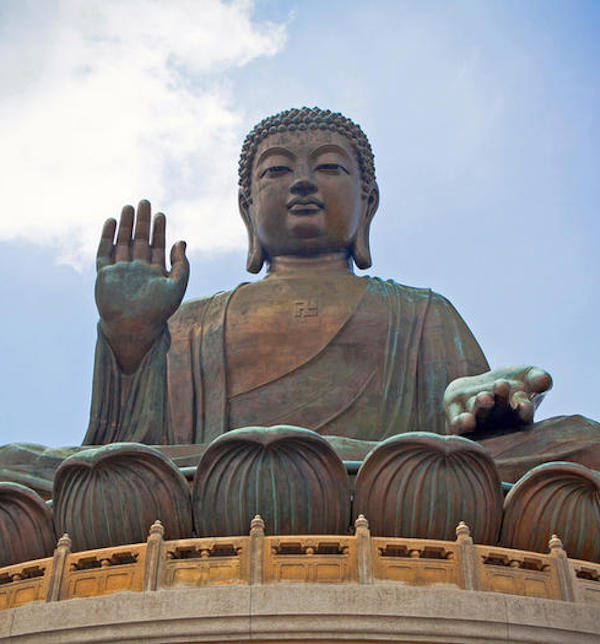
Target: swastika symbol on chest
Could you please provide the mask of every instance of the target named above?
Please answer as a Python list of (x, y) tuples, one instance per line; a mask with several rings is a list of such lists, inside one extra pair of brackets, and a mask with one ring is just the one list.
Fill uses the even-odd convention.
[(319, 310), (318, 305), (315, 301), (305, 300), (301, 300), (293, 302), (293, 312), (294, 318), (298, 319), (313, 318), (319, 316)]

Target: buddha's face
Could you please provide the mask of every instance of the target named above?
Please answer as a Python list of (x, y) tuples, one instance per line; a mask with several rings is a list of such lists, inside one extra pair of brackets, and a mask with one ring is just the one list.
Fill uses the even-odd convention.
[(323, 253), (349, 251), (358, 231), (366, 218), (369, 199), (362, 194), (360, 169), (350, 142), (339, 133), (320, 130), (309, 130), (304, 132), (288, 132), (272, 135), (263, 140), (256, 151), (251, 178), (251, 201), (249, 212), (257, 239), (268, 259), (282, 255), (317, 255)]

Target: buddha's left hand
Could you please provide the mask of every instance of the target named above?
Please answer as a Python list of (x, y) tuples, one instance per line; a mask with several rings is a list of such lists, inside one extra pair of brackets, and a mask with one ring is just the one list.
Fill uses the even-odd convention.
[(519, 365), (486, 372), (480, 375), (458, 378), (449, 384), (444, 394), (443, 403), (449, 430), (454, 434), (464, 434), (479, 430), (494, 430), (532, 424), (535, 410), (542, 400), (545, 394), (552, 386), (552, 379), (549, 373), (537, 367), (523, 365)]

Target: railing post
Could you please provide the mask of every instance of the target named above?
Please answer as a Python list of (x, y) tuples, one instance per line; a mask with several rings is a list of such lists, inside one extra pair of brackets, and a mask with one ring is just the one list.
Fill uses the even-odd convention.
[(557, 535), (553, 534), (548, 544), (552, 560), (556, 571), (561, 599), (571, 602), (575, 602), (580, 600), (578, 587), (576, 578), (568, 560), (567, 554), (560, 539)]
[(67, 558), (71, 551), (71, 538), (65, 533), (58, 541), (53, 555), (52, 566), (46, 594), (46, 601), (49, 602), (60, 600)]
[(355, 528), (356, 548), (357, 558), (358, 580), (359, 584), (372, 584), (374, 581), (371, 536), (368, 521), (361, 513), (354, 523)]
[(143, 591), (155, 591), (159, 586), (160, 574), (163, 554), (162, 549), (164, 534), (164, 527), (160, 521), (156, 520), (150, 528), (146, 544), (145, 562)]
[(262, 584), (264, 579), (264, 541), (265, 537), (264, 530), (265, 525), (260, 515), (256, 515), (251, 522), (250, 533), (249, 559), (250, 575), (250, 585)]
[(464, 521), (460, 521), (456, 529), (459, 559), (458, 563), (462, 576), (464, 587), (467, 590), (479, 590), (480, 586), (479, 571), (477, 559), (477, 553), (473, 543), (469, 527)]

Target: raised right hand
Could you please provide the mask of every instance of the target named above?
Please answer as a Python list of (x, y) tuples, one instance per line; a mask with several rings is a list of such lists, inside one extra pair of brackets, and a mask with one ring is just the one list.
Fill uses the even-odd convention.
[(138, 205), (134, 231), (134, 208), (128, 205), (122, 209), (115, 245), (114, 238), (117, 225), (115, 219), (109, 219), (105, 222), (97, 254), (97, 276), (95, 290), (96, 301), (101, 320), (101, 328), (111, 345), (121, 367), (126, 374), (136, 370), (145, 354), (164, 329), (167, 320), (176, 310), (183, 299), (189, 276), (189, 264), (185, 254), (185, 242), (179, 241), (171, 248), (171, 271), (167, 272), (165, 264), (165, 217), (161, 212), (155, 215), (150, 238), (151, 207), (149, 201), (143, 200)]

